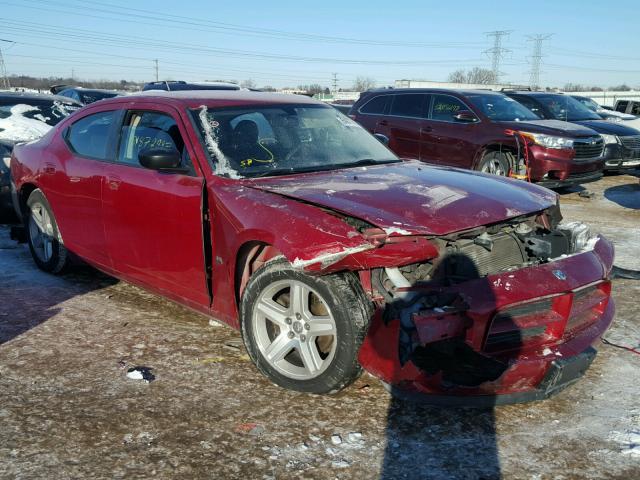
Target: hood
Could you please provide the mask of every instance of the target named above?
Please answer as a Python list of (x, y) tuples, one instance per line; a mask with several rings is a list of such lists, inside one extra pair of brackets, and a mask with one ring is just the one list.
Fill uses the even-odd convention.
[(640, 135), (640, 131), (630, 127), (622, 123), (605, 121), (606, 120), (586, 120), (575, 123), (586, 126), (601, 134), (607, 134), (621, 136), (631, 136)]
[(614, 110), (610, 110), (601, 108), (596, 111), (597, 114), (606, 118), (618, 118), (622, 120), (633, 120), (637, 118), (637, 117), (633, 115), (620, 112)]
[(595, 131), (585, 126), (558, 120), (544, 120), (540, 120), (517, 122), (516, 121), (510, 122), (504, 121), (499, 123), (507, 128), (515, 130), (527, 131), (533, 133), (561, 136), (572, 138), (581, 137), (590, 137), (598, 134)]
[(408, 161), (399, 163), (368, 167), (362, 167), (304, 174), (247, 180), (243, 181), (247, 186), (307, 202), (358, 218), (385, 230), (388, 234), (443, 235), (505, 220), (510, 218), (543, 210), (556, 204), (556, 194), (546, 189), (520, 181), (452, 168), (428, 166), (418, 161)]

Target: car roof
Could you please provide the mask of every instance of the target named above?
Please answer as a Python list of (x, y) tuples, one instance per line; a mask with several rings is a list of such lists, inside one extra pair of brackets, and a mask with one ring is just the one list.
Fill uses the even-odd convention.
[(273, 104), (299, 104), (324, 105), (324, 103), (302, 95), (256, 92), (244, 90), (189, 90), (175, 91), (149, 90), (147, 91), (137, 92), (125, 97), (115, 97), (111, 99), (101, 100), (101, 106), (107, 103), (126, 103), (134, 101), (146, 100), (156, 102), (160, 100), (170, 104), (186, 106), (188, 108), (196, 108), (203, 105), (227, 106), (238, 105)]
[(70, 103), (80, 105), (82, 105), (78, 102), (68, 97), (50, 94), (43, 93), (21, 92), (8, 92), (2, 91), (0, 94), (0, 100), (6, 101), (7, 100), (18, 100), (22, 99), (27, 100), (40, 100), (59, 101), (65, 103)]
[(69, 86), (59, 91), (64, 91), (73, 90), (85, 92), (91, 92), (112, 93), (116, 94), (121, 93), (115, 90), (105, 89), (93, 88), (89, 88), (77, 86)]
[(393, 94), (402, 93), (432, 93), (449, 94), (453, 93), (461, 95), (470, 95), (485, 94), (502, 95), (502, 92), (488, 89), (462, 89), (440, 88), (383, 88), (379, 89), (372, 89), (365, 92), (370, 94), (379, 93)]

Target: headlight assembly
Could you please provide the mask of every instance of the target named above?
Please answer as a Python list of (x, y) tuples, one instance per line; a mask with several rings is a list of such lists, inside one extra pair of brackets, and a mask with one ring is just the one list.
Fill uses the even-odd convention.
[(569, 149), (573, 147), (573, 139), (557, 136), (542, 134), (526, 132), (520, 132), (523, 136), (529, 139), (534, 143), (541, 146), (548, 148), (555, 149)]

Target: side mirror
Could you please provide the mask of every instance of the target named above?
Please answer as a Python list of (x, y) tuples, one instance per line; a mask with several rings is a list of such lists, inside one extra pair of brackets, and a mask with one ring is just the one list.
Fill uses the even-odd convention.
[(388, 146), (389, 142), (389, 138), (388, 137), (384, 135), (379, 133), (375, 133), (374, 136), (376, 139), (386, 146)]
[(468, 110), (461, 110), (459, 111), (453, 115), (454, 120), (458, 122), (469, 123), (475, 123), (479, 121), (479, 120), (476, 115), (472, 112)]
[(149, 169), (161, 171), (162, 170), (173, 170), (180, 169), (181, 157), (180, 153), (176, 150), (170, 149), (147, 149), (140, 152), (138, 156), (139, 163), (144, 167)]

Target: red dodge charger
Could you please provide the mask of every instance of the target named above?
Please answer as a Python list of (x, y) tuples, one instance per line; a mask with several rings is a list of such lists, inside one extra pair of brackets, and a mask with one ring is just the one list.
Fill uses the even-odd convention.
[(326, 393), (345, 388), (365, 368), (394, 391), (435, 401), (492, 404), (545, 398), (581, 377), (596, 354), (592, 346), (611, 323), (614, 313), (609, 277), (613, 259), (613, 245), (580, 223), (562, 223), (556, 194), (544, 188), (495, 176), (401, 160), (356, 123), (333, 108), (304, 97), (236, 91), (154, 92), (96, 102), (69, 117), (39, 141), (16, 146), (11, 163), (15, 207), (25, 222), (30, 249), (39, 268), (52, 273), (62, 272), (73, 255), (122, 280), (141, 286), (241, 330), (247, 350), (259, 371), (281, 386), (305, 392)]

